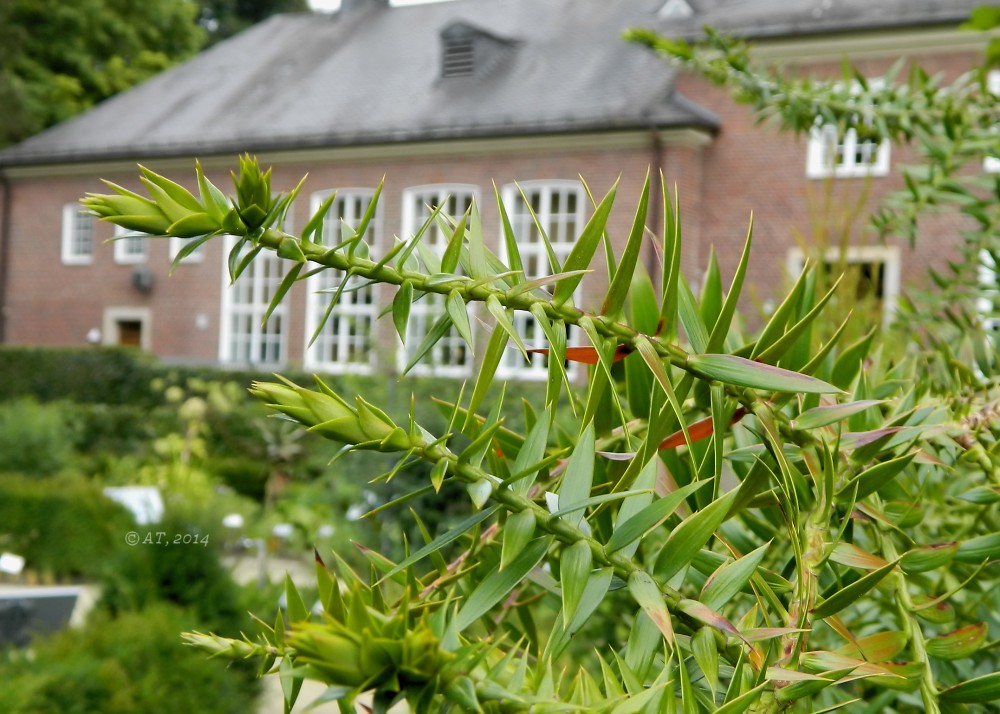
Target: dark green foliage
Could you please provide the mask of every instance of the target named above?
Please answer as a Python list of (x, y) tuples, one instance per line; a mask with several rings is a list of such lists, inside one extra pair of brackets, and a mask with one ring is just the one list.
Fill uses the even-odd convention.
[(31, 569), (62, 577), (95, 577), (105, 569), (112, 554), (124, 546), (124, 535), (133, 527), (131, 516), (121, 507), (105, 497), (99, 487), (80, 478), (35, 479), (9, 475), (0, 475), (0, 542), (3, 548), (25, 557)]
[(41, 401), (64, 400), (87, 403), (117, 404), (130, 404), (137, 407), (148, 407), (162, 402), (162, 397), (151, 390), (150, 383), (157, 373), (155, 363), (144, 354), (128, 348), (44, 348), (4, 346), (0, 351), (0, 371), (5, 377), (0, 383), (0, 401), (31, 395)]
[(73, 446), (77, 439), (75, 424), (70, 421), (68, 412), (60, 403), (40, 404), (31, 398), (24, 398), (0, 404), (0, 469), (11, 472), (19, 472), (36, 475), (51, 475), (66, 466), (73, 453)]
[[(114, 557), (105, 556), (106, 566), (103, 573), (101, 606), (113, 613), (140, 611), (157, 602), (165, 602), (177, 605), (193, 615), (200, 624), (230, 632), (238, 631), (243, 623), (243, 611), (238, 588), (220, 561), (220, 540), (203, 528), (174, 518), (169, 518), (153, 526), (137, 526), (132, 528), (143, 537), (148, 533), (152, 543), (139, 542), (136, 546), (118, 548)], [(158, 531), (169, 535), (192, 534), (198, 539), (207, 539), (207, 543), (165, 545), (155, 543)]]
[(171, 605), (153, 604), (143, 610), (112, 615), (96, 611), (82, 630), (68, 630), (33, 644), (30, 659), (23, 651), (0, 652), (0, 710), (8, 714), (134, 714), (138, 712), (155, 712), (159, 714), (189, 714), (201, 712), (216, 714), (245, 714), (251, 709), (257, 688), (244, 666), (228, 667), (220, 661), (205, 662), (202, 654), (180, 643), (177, 632), (201, 625), (191, 614)]
[(4, 109), (0, 122), (0, 147), (16, 142), (55, 123), (66, 119), (100, 101), (142, 81), (196, 52), (203, 42), (203, 32), (195, 21), (196, 6), (191, 2), (172, 0), (6, 0), (0, 6), (0, 100)]

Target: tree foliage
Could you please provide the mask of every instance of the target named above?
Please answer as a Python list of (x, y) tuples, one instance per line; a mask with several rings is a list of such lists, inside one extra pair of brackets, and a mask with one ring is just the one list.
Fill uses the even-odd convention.
[(60, 0), (8, 0), (0, 6), (0, 101), (5, 108), (0, 126), (0, 146), (15, 142), (53, 124), (66, 119), (100, 101), (147, 78), (197, 51), (203, 41), (203, 33), (195, 22), (196, 6), (186, 0), (83, 0), (67, 3)]
[(308, 11), (308, 0), (73, 0), (6, 0), (0, 4), (0, 106), (5, 107), (0, 120), (0, 147), (12, 144), (57, 123), (67, 119), (195, 54), (201, 47), (230, 36), (278, 12)]

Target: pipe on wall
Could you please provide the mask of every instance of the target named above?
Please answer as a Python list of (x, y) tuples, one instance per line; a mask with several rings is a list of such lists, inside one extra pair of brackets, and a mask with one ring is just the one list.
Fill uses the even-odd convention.
[(9, 268), (10, 263), (11, 225), (11, 212), (13, 187), (5, 174), (0, 171), (0, 189), (3, 195), (0, 210), (2, 217), (0, 221), (0, 344), (6, 343), (6, 327), (7, 323)]

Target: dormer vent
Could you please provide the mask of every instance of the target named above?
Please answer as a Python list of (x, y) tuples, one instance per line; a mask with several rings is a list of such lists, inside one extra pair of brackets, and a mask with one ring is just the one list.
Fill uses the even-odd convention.
[(441, 78), (482, 77), (489, 73), (516, 46), (516, 42), (501, 38), (462, 22), (455, 22), (441, 31)]
[(472, 76), (475, 71), (475, 41), (470, 37), (443, 39), (442, 72), (442, 77), (453, 77)]

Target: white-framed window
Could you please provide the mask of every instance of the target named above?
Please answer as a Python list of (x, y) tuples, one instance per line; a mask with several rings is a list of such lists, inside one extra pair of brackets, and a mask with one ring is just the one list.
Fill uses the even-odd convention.
[[(806, 172), (808, 178), (844, 178), (888, 175), (890, 167), (890, 143), (886, 140), (880, 142), (859, 138), (856, 129), (849, 129), (841, 133), (837, 126), (818, 122), (810, 134), (807, 152), (807, 163)], [(885, 84), (880, 80), (872, 80), (868, 85), (875, 90)], [(860, 85), (855, 85), (856, 90), (860, 90)]]
[[(518, 247), (526, 280), (536, 279), (554, 273), (544, 243), (532, 214), (536, 216), (548, 239), (555, 255), (562, 265), (571, 251), (585, 224), (586, 194), (580, 180), (543, 180), (508, 184), (502, 188), (501, 195)], [(536, 353), (529, 364), (525, 364), (523, 356), (515, 349), (506, 350), (498, 369), (500, 378), (543, 379), (547, 376), (547, 357)], [(548, 342), (541, 327), (529, 313), (517, 312), (513, 324), (527, 346), (546, 347)], [(506, 256), (506, 244), (501, 235), (502, 255)], [(567, 365), (571, 375), (575, 372), (575, 362)], [(568, 344), (574, 344), (574, 336), (571, 332), (567, 340)]]
[(262, 250), (234, 283), (230, 285), (227, 255), (237, 240), (228, 235), (222, 262), (222, 279), (223, 283), (220, 328), (220, 362), (231, 365), (262, 367), (282, 366), (287, 358), (287, 307), (284, 301), (280, 302), (270, 316), (266, 324), (261, 322), (284, 275), (284, 262), (271, 251)]
[[(1000, 70), (993, 70), (988, 73), (987, 78), (987, 89), (990, 93), (1000, 96)], [(989, 156), (984, 159), (983, 167), (985, 172), (996, 173), (1000, 172), (1000, 156)], [(1000, 132), (1000, 123), (995, 128)]]
[(147, 262), (147, 237), (120, 226), (115, 226), (114, 234), (116, 238), (113, 243), (114, 262), (121, 264), (135, 264)]
[[(899, 249), (894, 246), (849, 246), (845, 249), (835, 248), (827, 249), (819, 258), (832, 279), (844, 274), (844, 284), (854, 288), (856, 301), (873, 300), (880, 308), (884, 327), (891, 323), (896, 310), (901, 282), (901, 258)], [(804, 267), (807, 254), (797, 246), (789, 251), (786, 266), (791, 276), (798, 276)]]
[(979, 279), (980, 295), (977, 306), (979, 314), (982, 318), (984, 329), (996, 335), (1000, 335), (1000, 266), (995, 253), (984, 249), (979, 252)]
[[(374, 287), (358, 277), (353, 277), (331, 310), (330, 303), (345, 276), (342, 271), (327, 269), (308, 278), (307, 283), (309, 293), (307, 299), (305, 364), (307, 368), (342, 373), (368, 374), (372, 372), (376, 360), (375, 325), (377, 313), (374, 297)], [(368, 188), (339, 189), (323, 223), (323, 242), (330, 248), (341, 242), (341, 226), (345, 224), (355, 230), (365, 213), (375, 192)], [(379, 218), (377, 213), (366, 231), (364, 241), (373, 249), (377, 243)], [(331, 191), (313, 193), (311, 201), (311, 213), (315, 213)], [(322, 330), (310, 346), (309, 341), (329, 309), (329, 314)]]
[(64, 204), (62, 214), (61, 243), (61, 257), (64, 265), (90, 265), (93, 261), (95, 217), (81, 208), (76, 202)]
[[(403, 192), (402, 229), (403, 240), (409, 239), (418, 231), (435, 209), (440, 206), (442, 215), (459, 219), (478, 198), (478, 187), (473, 185), (453, 184), (436, 184), (408, 188)], [(458, 331), (453, 326), (410, 372), (415, 374), (462, 377), (468, 376), (472, 371), (473, 356)], [(408, 365), (425, 336), (445, 311), (443, 294), (427, 294), (411, 304), (405, 344), (400, 346), (397, 355), (397, 364), (400, 371)], [(423, 242), (440, 257), (446, 249), (450, 235), (435, 222), (424, 233)]]

